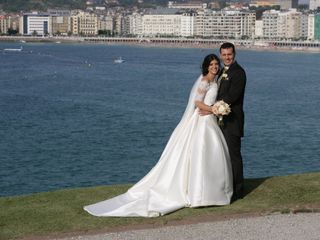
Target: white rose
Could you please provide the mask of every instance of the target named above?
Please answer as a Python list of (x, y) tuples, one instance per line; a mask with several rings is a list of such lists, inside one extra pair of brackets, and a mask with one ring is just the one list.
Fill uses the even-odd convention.
[(221, 105), (218, 107), (218, 111), (221, 115), (222, 114), (224, 113), (226, 109), (225, 110), (225, 106)]
[(225, 73), (223, 73), (222, 76), (222, 78), (227, 78), (229, 76)]

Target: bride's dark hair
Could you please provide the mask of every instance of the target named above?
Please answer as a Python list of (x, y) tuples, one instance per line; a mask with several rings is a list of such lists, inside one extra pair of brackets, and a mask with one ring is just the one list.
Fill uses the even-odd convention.
[(211, 62), (211, 61), (216, 60), (218, 62), (219, 66), (220, 69), (220, 60), (218, 56), (214, 54), (210, 54), (206, 56), (203, 61), (201, 69), (202, 69), (202, 75), (204, 76), (208, 74), (208, 69)]

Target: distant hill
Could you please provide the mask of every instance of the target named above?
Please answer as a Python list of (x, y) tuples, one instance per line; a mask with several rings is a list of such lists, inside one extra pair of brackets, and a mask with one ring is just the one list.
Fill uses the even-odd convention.
[(48, 9), (49, 8), (55, 8), (76, 9), (81, 9), (85, 8), (85, 4), (86, 0), (0, 0), (0, 6), (4, 11), (11, 12), (27, 11), (34, 10), (40, 10), (44, 11)]
[[(0, 9), (9, 12), (16, 12), (23, 11), (38, 10), (44, 11), (49, 8), (70, 9), (85, 9), (87, 0), (0, 0)], [(167, 5), (168, 0), (144, 0), (142, 5), (145, 6), (150, 6), (150, 7), (159, 5), (163, 6)], [(132, 6), (137, 4), (138, 0), (118, 0), (120, 6)], [(102, 6), (105, 1), (98, 0), (90, 0)], [(117, 4), (112, 4), (111, 6), (119, 5)]]

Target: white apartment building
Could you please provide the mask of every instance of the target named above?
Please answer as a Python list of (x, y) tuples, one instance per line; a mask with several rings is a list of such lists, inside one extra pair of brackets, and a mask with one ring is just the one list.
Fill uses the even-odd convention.
[(127, 21), (125, 22), (129, 25), (128, 29), (128, 33), (134, 35), (143, 36), (182, 36), (186, 37), (194, 35), (194, 28), (196, 12), (178, 12), (178, 10), (172, 9), (158, 9), (148, 13), (144, 15), (137, 13), (127, 16)]
[(256, 20), (255, 25), (255, 38), (262, 38), (263, 36), (263, 21), (261, 20)]
[(79, 12), (71, 17), (71, 30), (73, 34), (78, 35), (85, 35), (90, 36), (97, 35), (98, 31), (98, 18), (96, 14), (80, 11)]
[(79, 23), (78, 18), (75, 14), (74, 16), (71, 16), (71, 26), (70, 28), (73, 35), (79, 35), (80, 31), (79, 30)]
[(125, 19), (121, 14), (117, 14), (119, 15), (114, 16), (114, 33), (117, 35), (122, 35), (125, 31), (125, 26), (124, 21), (125, 23)]
[(306, 39), (308, 38), (308, 19), (309, 15), (306, 13), (302, 13), (301, 16), (301, 38)]
[(262, 18), (263, 24), (263, 34), (264, 38), (269, 39), (276, 39), (278, 36), (277, 32), (278, 30), (278, 19), (280, 11), (272, 10), (267, 11), (263, 12)]
[(241, 16), (241, 37), (244, 37), (253, 38), (255, 33), (256, 14), (255, 12), (245, 11), (240, 11), (239, 13)]
[(302, 14), (301, 12), (297, 12), (294, 8), (290, 10), (285, 12), (280, 12), (278, 16), (278, 24), (277, 37), (281, 39), (283, 38), (286, 39), (299, 39), (301, 36), (301, 18)]
[(308, 25), (307, 36), (308, 40), (314, 40), (315, 38), (315, 14), (309, 14), (308, 17)]
[(84, 13), (84, 12), (79, 15), (78, 14), (80, 34), (81, 33), (85, 35), (96, 35), (98, 32), (98, 19), (96, 14), (88, 13)]
[(181, 16), (181, 36), (186, 37), (193, 36), (194, 34), (195, 25), (196, 13), (183, 13)]
[(19, 30), (20, 28), (20, 34), (25, 35), (43, 35), (52, 34), (52, 28), (51, 19), (49, 15), (47, 14), (32, 13), (28, 14), (24, 14), (20, 19), (20, 25)]
[(233, 38), (238, 39), (244, 37), (252, 38), (255, 34), (255, 26), (256, 16), (254, 12), (246, 11), (230, 11), (224, 10), (220, 11), (208, 10), (199, 11), (196, 18), (195, 31), (195, 35), (203, 37)]
[(263, 24), (263, 32), (264, 38), (269, 39), (298, 39), (302, 37), (307, 37), (305, 36), (306, 28), (306, 21), (303, 16), (303, 14), (295, 9), (291, 9), (286, 12), (273, 10), (265, 11), (262, 16)]
[(317, 31), (315, 14), (298, 12), (294, 9), (290, 9), (289, 11), (274, 11), (276, 10), (265, 11), (262, 16), (263, 24), (263, 32), (264, 38), (269, 39), (277, 40), (282, 39), (289, 39), (296, 40), (300, 39), (315, 40), (316, 38)]
[(114, 30), (114, 25), (113, 16), (109, 15), (101, 15), (98, 19), (98, 30), (103, 30), (110, 31), (111, 34)]
[(319, 6), (320, 8), (320, 0), (310, 0), (309, 4), (309, 8), (310, 10), (314, 10), (318, 8)]
[(138, 35), (138, 36), (142, 35), (143, 30), (142, 21), (142, 15), (138, 13), (133, 13), (133, 14), (128, 16), (127, 18), (128, 18), (129, 30), (128, 33), (134, 35)]
[[(147, 36), (181, 36), (181, 14), (177, 14), (177, 10), (171, 9), (156, 9), (156, 10), (142, 16), (142, 35)], [(167, 11), (169, 10), (173, 10), (175, 11)]]
[(0, 15), (0, 34), (6, 34), (10, 25), (9, 20), (5, 15)]

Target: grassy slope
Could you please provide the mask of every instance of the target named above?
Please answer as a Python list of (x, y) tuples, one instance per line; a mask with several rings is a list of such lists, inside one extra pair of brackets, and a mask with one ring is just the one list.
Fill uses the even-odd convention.
[(210, 207), (194, 209), (183, 209), (166, 216), (151, 219), (139, 218), (100, 218), (91, 216), (82, 210), (82, 206), (106, 199), (124, 192), (130, 187), (129, 185), (113, 186), (105, 186), (90, 188), (83, 188), (35, 194), (24, 196), (0, 198), (0, 239), (13, 239), (31, 236), (41, 236), (52, 235), (71, 232), (84, 232), (102, 229), (106, 231), (123, 226), (130, 226), (142, 224), (163, 225), (172, 222), (187, 221), (193, 218), (197, 218), (215, 216), (223, 216), (231, 214), (258, 213), (264, 214), (272, 212), (288, 212), (288, 211), (311, 208), (320, 209), (320, 173), (308, 173), (310, 174), (293, 175), (281, 177), (274, 177), (262, 179), (250, 179), (246, 180), (246, 195), (244, 199), (237, 201), (230, 206), (218, 207)]

